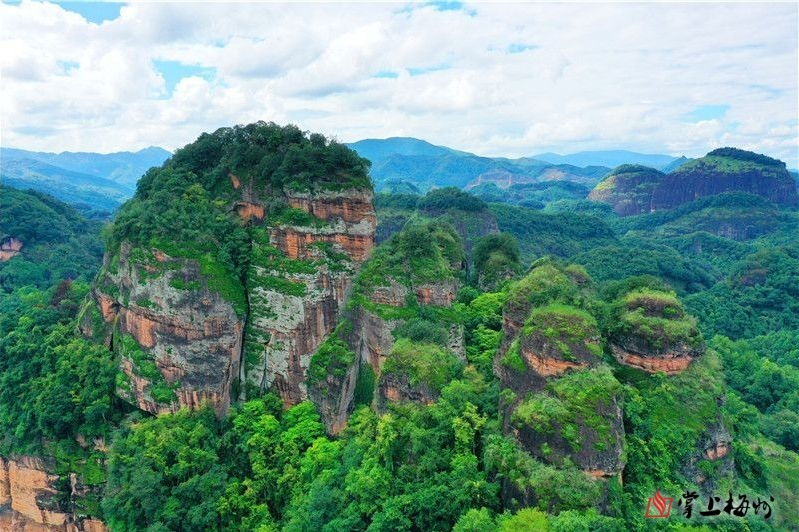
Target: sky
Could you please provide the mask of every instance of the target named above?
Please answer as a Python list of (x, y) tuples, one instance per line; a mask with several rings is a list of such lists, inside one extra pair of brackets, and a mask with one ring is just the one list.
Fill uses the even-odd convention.
[(735, 146), (779, 158), (799, 168), (799, 3), (712, 3), (582, 4), (570, 3), (197, 3), (108, 3), (0, 2), (0, 145), (39, 151), (134, 151), (154, 144), (174, 151), (208, 130), (260, 120), (287, 123), (345, 141), (407, 135), (486, 156), (521, 157), (543, 152), (570, 153), (585, 150), (620, 149), (696, 157), (720, 146)]

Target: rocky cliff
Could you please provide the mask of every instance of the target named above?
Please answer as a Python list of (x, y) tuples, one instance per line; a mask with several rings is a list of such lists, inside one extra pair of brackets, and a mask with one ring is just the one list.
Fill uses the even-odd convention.
[(619, 474), (624, 466), (623, 450), (624, 434), (620, 396), (621, 386), (601, 360), (600, 335), (596, 320), (580, 307), (584, 301), (587, 277), (579, 268), (566, 269), (547, 261), (539, 261), (527, 276), (513, 287), (503, 310), (503, 340), (494, 362), (494, 370), (500, 380), (504, 430), (516, 439), (524, 450), (544, 461), (557, 465), (572, 462), (594, 477), (610, 477)]
[(446, 222), (431, 222), (408, 227), (379, 246), (355, 279), (353, 294), (333, 341), (325, 342), (312, 359), (309, 380), (309, 394), (319, 408), (330, 433), (338, 432), (345, 425), (347, 417), (356, 404), (373, 404), (379, 408), (392, 401), (413, 401), (428, 404), (436, 399), (442, 386), (463, 367), (463, 332), (448, 311), (463, 281), (463, 248), (457, 232)]
[(178, 151), (173, 158), (141, 179), (135, 198), (120, 211), (113, 228), (110, 249), (93, 290), (94, 309), (86, 309), (82, 327), (85, 333), (101, 339), (119, 355), (118, 394), (143, 410), (158, 414), (208, 404), (222, 414), (233, 400), (275, 390), (289, 406), (307, 398), (306, 373), (310, 358), (335, 326), (355, 274), (374, 246), (375, 219), (372, 188), (366, 173), (368, 163), (343, 146), (317, 135), (308, 135), (291, 126), (258, 123), (219, 130)]
[(7, 237), (0, 245), (0, 261), (7, 261), (20, 253), (23, 246), (23, 242), (15, 237)]
[(696, 326), (696, 320), (686, 314), (682, 306), (673, 293), (650, 290), (637, 290), (624, 295), (618, 303), (619, 310), (616, 329), (610, 340), (610, 347), (613, 354), (620, 363), (652, 373), (661, 372), (672, 374), (684, 371), (694, 359), (704, 353), (705, 343)]
[(368, 257), (374, 244), (375, 219), (371, 191), (352, 190), (325, 194), (292, 194), (288, 196), (291, 205), (312, 216), (315, 222), (307, 225), (282, 224), (267, 228), (268, 238), (253, 239), (253, 257), (246, 283), (249, 297), (250, 319), (245, 347), (242, 381), (246, 383), (245, 391), (257, 393), (272, 389), (278, 392), (286, 404), (295, 404), (307, 397), (306, 373), (311, 357), (336, 325), (359, 264)]
[(799, 205), (799, 199), (794, 181), (787, 171), (785, 163), (765, 156), (733, 148), (722, 148), (710, 152), (706, 156), (684, 164), (671, 173), (665, 175), (653, 190), (651, 205), (652, 210), (669, 209), (702, 197), (733, 191), (745, 192), (763, 197), (777, 204), (786, 205)]
[[(588, 199), (609, 204), (619, 216), (629, 216), (670, 209), (703, 198), (729, 192), (741, 192), (761, 197), (778, 205), (799, 205), (795, 183), (786, 169), (785, 163), (759, 154), (733, 148), (720, 148), (709, 153), (704, 157), (684, 162), (669, 173), (664, 173), (641, 165), (623, 165), (614, 169), (590, 192)], [(756, 237), (761, 234), (747, 218), (750, 209), (744, 209), (740, 212), (719, 216), (712, 212), (703, 212), (695, 223), (705, 225), (700, 229), (739, 240)]]
[(588, 196), (589, 200), (606, 203), (612, 206), (614, 211), (620, 216), (628, 216), (648, 213), (650, 210), (653, 191), (663, 178), (664, 174), (654, 169), (640, 165), (625, 164), (615, 168), (599, 183), (595, 187)]
[(106, 532), (106, 527), (102, 522), (87, 515), (80, 507), (79, 500), (87, 495), (92, 489), (82, 484), (76, 475), (72, 474), (67, 478), (63, 478), (49, 472), (52, 468), (41, 458), (29, 456), (16, 456), (9, 459), (0, 457), (0, 530), (11, 532)]

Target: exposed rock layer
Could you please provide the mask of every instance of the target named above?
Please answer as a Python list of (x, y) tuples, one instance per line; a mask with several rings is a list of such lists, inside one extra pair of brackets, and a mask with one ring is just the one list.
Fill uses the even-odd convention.
[(766, 173), (758, 169), (752, 169), (735, 172), (720, 172), (712, 164), (701, 164), (701, 158), (700, 163), (688, 169), (681, 169), (665, 176), (653, 191), (651, 206), (652, 210), (670, 209), (699, 198), (734, 191), (745, 192), (763, 197), (777, 204), (792, 205), (799, 204), (795, 183), (785, 168)]
[(75, 515), (72, 503), (75, 497), (81, 495), (77, 481), (72, 479), (66, 492), (58, 476), (50, 473), (44, 461), (40, 458), (29, 456), (18, 456), (11, 459), (0, 458), (0, 530), (11, 532), (104, 532), (108, 530), (100, 520)]
[[(254, 264), (243, 283), (248, 309), (238, 309), (222, 296), (197, 260), (170, 256), (160, 249), (135, 248), (124, 242), (116, 257), (106, 257), (104, 276), (93, 291), (101, 317), (113, 334), (107, 334), (106, 341), (121, 353), (121, 370), (127, 381), (117, 392), (141, 409), (154, 413), (172, 412), (182, 407), (196, 408), (203, 404), (210, 404), (221, 414), (228, 408), (235, 382), (242, 382), (241, 395), (246, 398), (247, 390), (276, 390), (288, 406), (307, 399), (306, 372), (310, 358), (336, 324), (357, 266), (368, 257), (374, 244), (375, 219), (371, 190), (351, 190), (317, 193), (285, 192), (289, 204), (310, 214), (316, 222), (310, 225), (271, 224), (265, 204), (253, 195), (249, 187), (241, 187), (244, 198), (231, 206), (246, 223), (263, 226), (269, 242), (252, 242), (254, 250), (278, 249), (288, 261), (304, 261), (305, 266), (296, 271), (278, 261), (274, 265)], [(88, 317), (83, 324), (84, 333), (92, 334), (95, 326)], [(229, 177), (236, 191), (242, 185), (236, 176)], [(146, 370), (150, 362), (154, 364), (158, 375)], [(175, 396), (168, 399), (170, 388)]]
[[(104, 282), (94, 289), (103, 319), (115, 330), (108, 342), (121, 353), (121, 370), (127, 378), (128, 384), (118, 389), (118, 393), (143, 410), (153, 413), (173, 412), (182, 407), (196, 408), (203, 404), (209, 404), (221, 414), (230, 404), (230, 385), (238, 375), (244, 319), (237, 316), (231, 304), (209, 288), (196, 260), (169, 257), (160, 250), (151, 251), (153, 259), (149, 264), (138, 262), (131, 256), (133, 249), (125, 242), (119, 250), (117, 271), (108, 271)], [(170, 401), (160, 401), (152, 396), (152, 388), (163, 379), (176, 396)], [(142, 358), (153, 361), (161, 378), (154, 380), (144, 367), (139, 367)], [(189, 290), (175, 287), (178, 281), (185, 285), (196, 283), (196, 290)], [(135, 345), (125, 339), (127, 334), (135, 341)]]
[(589, 193), (588, 200), (610, 204), (619, 216), (628, 216), (649, 213), (651, 206), (651, 200), (653, 191), (665, 174), (654, 169), (636, 165), (623, 165), (614, 170)]
[(13, 237), (9, 237), (0, 244), (0, 261), (7, 261), (19, 254), (23, 246), (23, 242), (18, 239)]
[[(282, 225), (269, 228), (269, 242), (291, 260), (314, 261), (319, 265), (314, 273), (280, 273), (284, 279), (305, 287), (303, 295), (295, 295), (247, 282), (251, 309), (266, 308), (266, 312), (251, 311), (251, 329), (253, 338), (261, 340), (261, 348), (255, 348), (252, 355), (257, 361), (244, 367), (243, 381), (262, 390), (275, 389), (287, 405), (295, 404), (307, 398), (306, 373), (311, 357), (337, 324), (354, 275), (362, 261), (367, 259), (373, 247), (376, 222), (371, 191), (352, 190), (340, 192), (308, 193), (288, 192), (290, 206), (303, 210), (324, 223), (313, 226), (293, 226)], [(257, 266), (255, 272), (259, 275), (278, 274)], [(320, 245), (329, 247), (333, 255), (324, 251)]]

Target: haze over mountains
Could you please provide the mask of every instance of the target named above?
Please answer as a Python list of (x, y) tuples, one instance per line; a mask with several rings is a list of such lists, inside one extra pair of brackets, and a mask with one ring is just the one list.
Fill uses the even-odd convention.
[(548, 152), (532, 156), (535, 159), (554, 164), (568, 164), (576, 166), (605, 166), (614, 167), (623, 164), (638, 164), (660, 169), (669, 165), (679, 158), (670, 155), (656, 154), (646, 154), (623, 150), (607, 150), (603, 151), (585, 151), (563, 155)]

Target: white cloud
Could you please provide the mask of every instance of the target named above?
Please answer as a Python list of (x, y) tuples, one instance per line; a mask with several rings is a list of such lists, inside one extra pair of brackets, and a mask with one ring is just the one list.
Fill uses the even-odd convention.
[[(440, 11), (428, 6), (407, 10), (396, 4), (233, 4), (137, 3), (123, 7), (119, 18), (95, 25), (57, 5), (27, 1), (17, 5), (0, 4), (2, 145), (53, 151), (137, 149), (152, 144), (176, 148), (217, 127), (261, 119), (288, 122), (349, 141), (367, 137), (409, 135), (486, 155), (522, 156), (550, 150), (562, 152), (616, 147), (697, 156), (724, 144), (764, 152), (799, 167), (797, 4), (477, 4), (466, 10)], [(167, 95), (165, 81), (152, 62), (166, 60), (214, 70), (216, 78), (185, 77)], [(699, 106), (730, 105), (723, 117), (691, 123), (686, 117)], [(373, 77), (382, 72), (396, 77)]]

